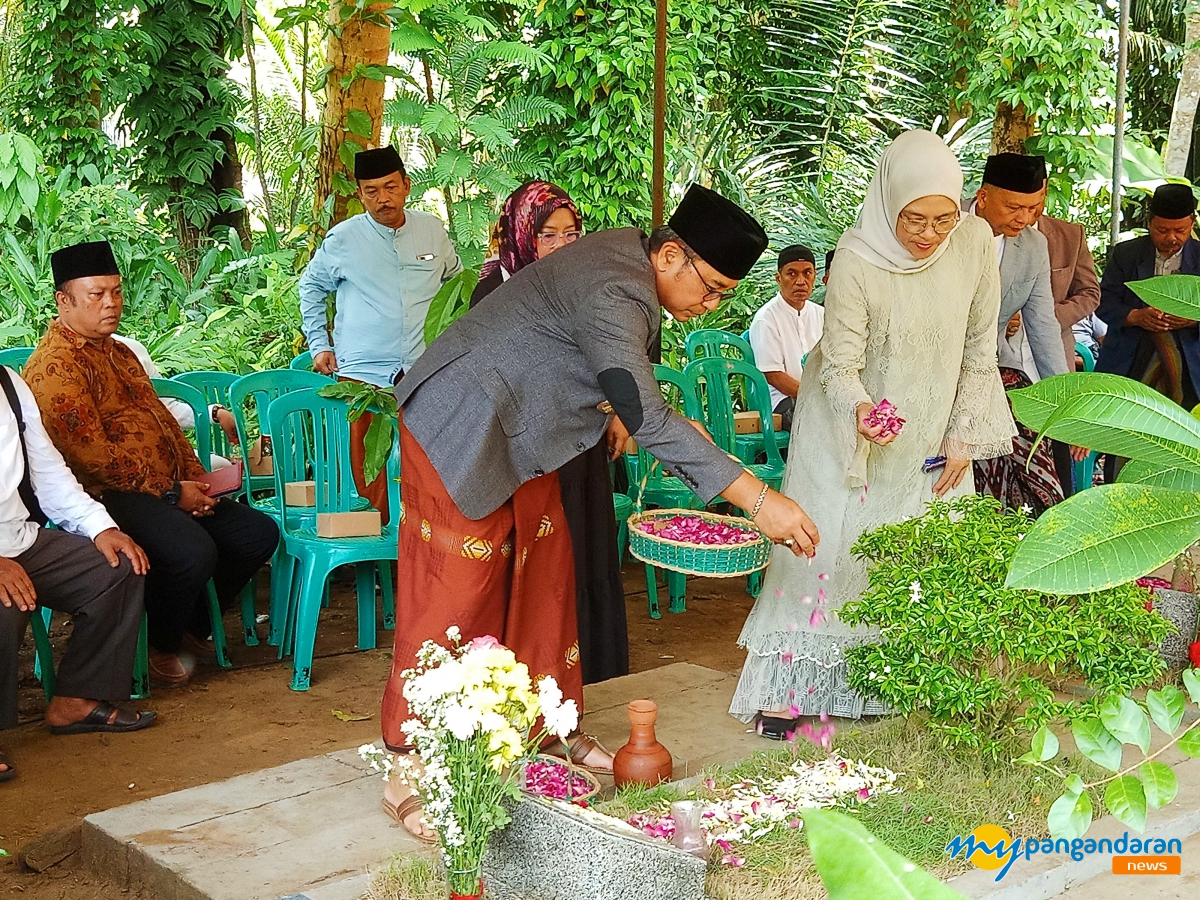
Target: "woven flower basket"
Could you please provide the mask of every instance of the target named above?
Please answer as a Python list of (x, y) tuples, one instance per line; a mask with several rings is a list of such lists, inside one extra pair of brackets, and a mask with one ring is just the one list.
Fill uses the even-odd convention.
[[(587, 792), (576, 797), (556, 798), (579, 805), (583, 805), (600, 791), (601, 785), (597, 778), (587, 771), (561, 758), (538, 753), (531, 760), (551, 765), (568, 771), (573, 780), (585, 782), (589, 788)], [(524, 776), (522, 771), (520, 782), (523, 792), (528, 793), (532, 796), (544, 796), (533, 792), (524, 789)]]
[(657, 520), (669, 520), (677, 516), (695, 516), (706, 521), (755, 532), (759, 532), (749, 519), (715, 514), (704, 511), (681, 509), (657, 509), (634, 514), (628, 520), (629, 549), (632, 555), (642, 561), (658, 567), (689, 574), (717, 577), (732, 577), (743, 576), (767, 568), (774, 542), (760, 533), (758, 539), (741, 544), (717, 545), (676, 541), (643, 531), (637, 527), (640, 523)]

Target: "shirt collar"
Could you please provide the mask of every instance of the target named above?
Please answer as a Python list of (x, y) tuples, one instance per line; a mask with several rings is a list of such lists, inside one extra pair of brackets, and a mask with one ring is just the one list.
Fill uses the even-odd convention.
[(362, 214), (367, 220), (370, 226), (379, 234), (390, 241), (394, 239), (397, 234), (403, 230), (410, 220), (409, 213), (406, 209), (405, 216), (405, 221), (400, 228), (396, 229), (389, 228), (379, 223), (371, 216), (369, 212), (364, 211)]
[(62, 322), (60, 318), (55, 317), (51, 322), (50, 329), (55, 332), (58, 337), (74, 349), (78, 350), (93, 345), (103, 347), (106, 342), (111, 343), (111, 337), (93, 340), (85, 338), (72, 330)]

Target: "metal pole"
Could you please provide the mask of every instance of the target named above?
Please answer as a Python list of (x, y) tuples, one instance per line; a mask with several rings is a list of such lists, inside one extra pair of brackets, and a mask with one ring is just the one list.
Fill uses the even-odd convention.
[(654, 88), (654, 120), (652, 174), (652, 225), (657, 226), (663, 224), (664, 220), (665, 121), (666, 89), (667, 0), (657, 0), (656, 15)]
[(1118, 42), (1118, 59), (1114, 124), (1112, 172), (1112, 198), (1110, 232), (1110, 243), (1115, 244), (1119, 238), (1121, 217), (1121, 199), (1123, 175), (1123, 141), (1125, 125), (1125, 108), (1128, 59), (1128, 39), (1130, 12), (1130, 0), (1121, 0), (1120, 4)]

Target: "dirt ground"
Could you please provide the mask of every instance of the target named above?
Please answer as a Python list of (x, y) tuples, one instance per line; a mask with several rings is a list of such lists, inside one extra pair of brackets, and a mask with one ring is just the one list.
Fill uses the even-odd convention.
[[(99, 900), (134, 896), (84, 870), (76, 855), (41, 875), (18, 870), (15, 851), (37, 835), (100, 810), (320, 754), (334, 748), (379, 738), (378, 707), (390, 665), (391, 633), (380, 630), (380, 649), (355, 652), (356, 620), (352, 585), (338, 582), (333, 586), (331, 607), (322, 612), (311, 689), (303, 694), (289, 691), (290, 661), (278, 662), (273, 646), (244, 647), (240, 642), (236, 611), (227, 618), (234, 670), (203, 669), (187, 688), (159, 691), (138, 706), (158, 712), (157, 725), (132, 735), (51, 736), (41, 722), (45, 699), (32, 674), (32, 638), (28, 634), (21, 656), (21, 723), (15, 730), (0, 732), (0, 745), (18, 769), (18, 777), (0, 786), (0, 846), (14, 855), (0, 860), (0, 897), (28, 900)], [(639, 672), (675, 662), (689, 662), (723, 671), (739, 669), (743, 658), (735, 639), (753, 603), (742, 579), (689, 581), (686, 614), (666, 613), (666, 589), (660, 584), (663, 619), (648, 618), (643, 566), (629, 561), (625, 569), (632, 672)], [(56, 618), (52, 636), (57, 651), (62, 648), (68, 628)], [(267, 607), (264, 593), (258, 607)]]

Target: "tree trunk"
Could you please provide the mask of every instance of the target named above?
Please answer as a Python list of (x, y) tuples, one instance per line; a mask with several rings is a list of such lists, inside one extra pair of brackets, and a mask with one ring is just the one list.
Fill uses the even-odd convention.
[[(1035, 134), (1035, 122), (1028, 114), (1023, 104), (1018, 104), (1015, 108), (1002, 100), (997, 105), (994, 121), (990, 153), (994, 155), (1000, 153), (1026, 153), (1025, 141)], [(1013, 11), (1014, 16), (1019, 16), (1020, 0), (1005, 0), (1006, 6)]]
[(1192, 143), (1194, 123), (1200, 96), (1200, 12), (1187, 16), (1185, 42), (1186, 51), (1182, 63), (1180, 79), (1172, 109), (1171, 124), (1164, 157), (1165, 172), (1173, 176), (1184, 176)]
[(1025, 141), (1035, 134), (1035, 122), (1027, 113), (1022, 103), (1014, 108), (1004, 102), (999, 102), (997, 106), (994, 122), (990, 153), (995, 154), (1008, 152), (1022, 154), (1026, 153)]
[(354, 182), (352, 173), (346, 169), (339, 152), (344, 142), (349, 139), (361, 145), (364, 139), (350, 134), (346, 126), (346, 114), (353, 109), (365, 112), (371, 121), (370, 147), (378, 147), (381, 133), (384, 91), (383, 82), (356, 76), (343, 88), (342, 78), (351, 78), (356, 66), (387, 66), (390, 45), (390, 28), (376, 18), (394, 5), (390, 0), (382, 0), (367, 6), (368, 21), (357, 15), (337, 26), (338, 11), (344, 7), (340, 0), (332, 0), (331, 21), (327, 44), (326, 61), (328, 69), (314, 204), (314, 220), (320, 224), (327, 199), (332, 195), (334, 200), (330, 226), (346, 218), (349, 195), (343, 191)]

